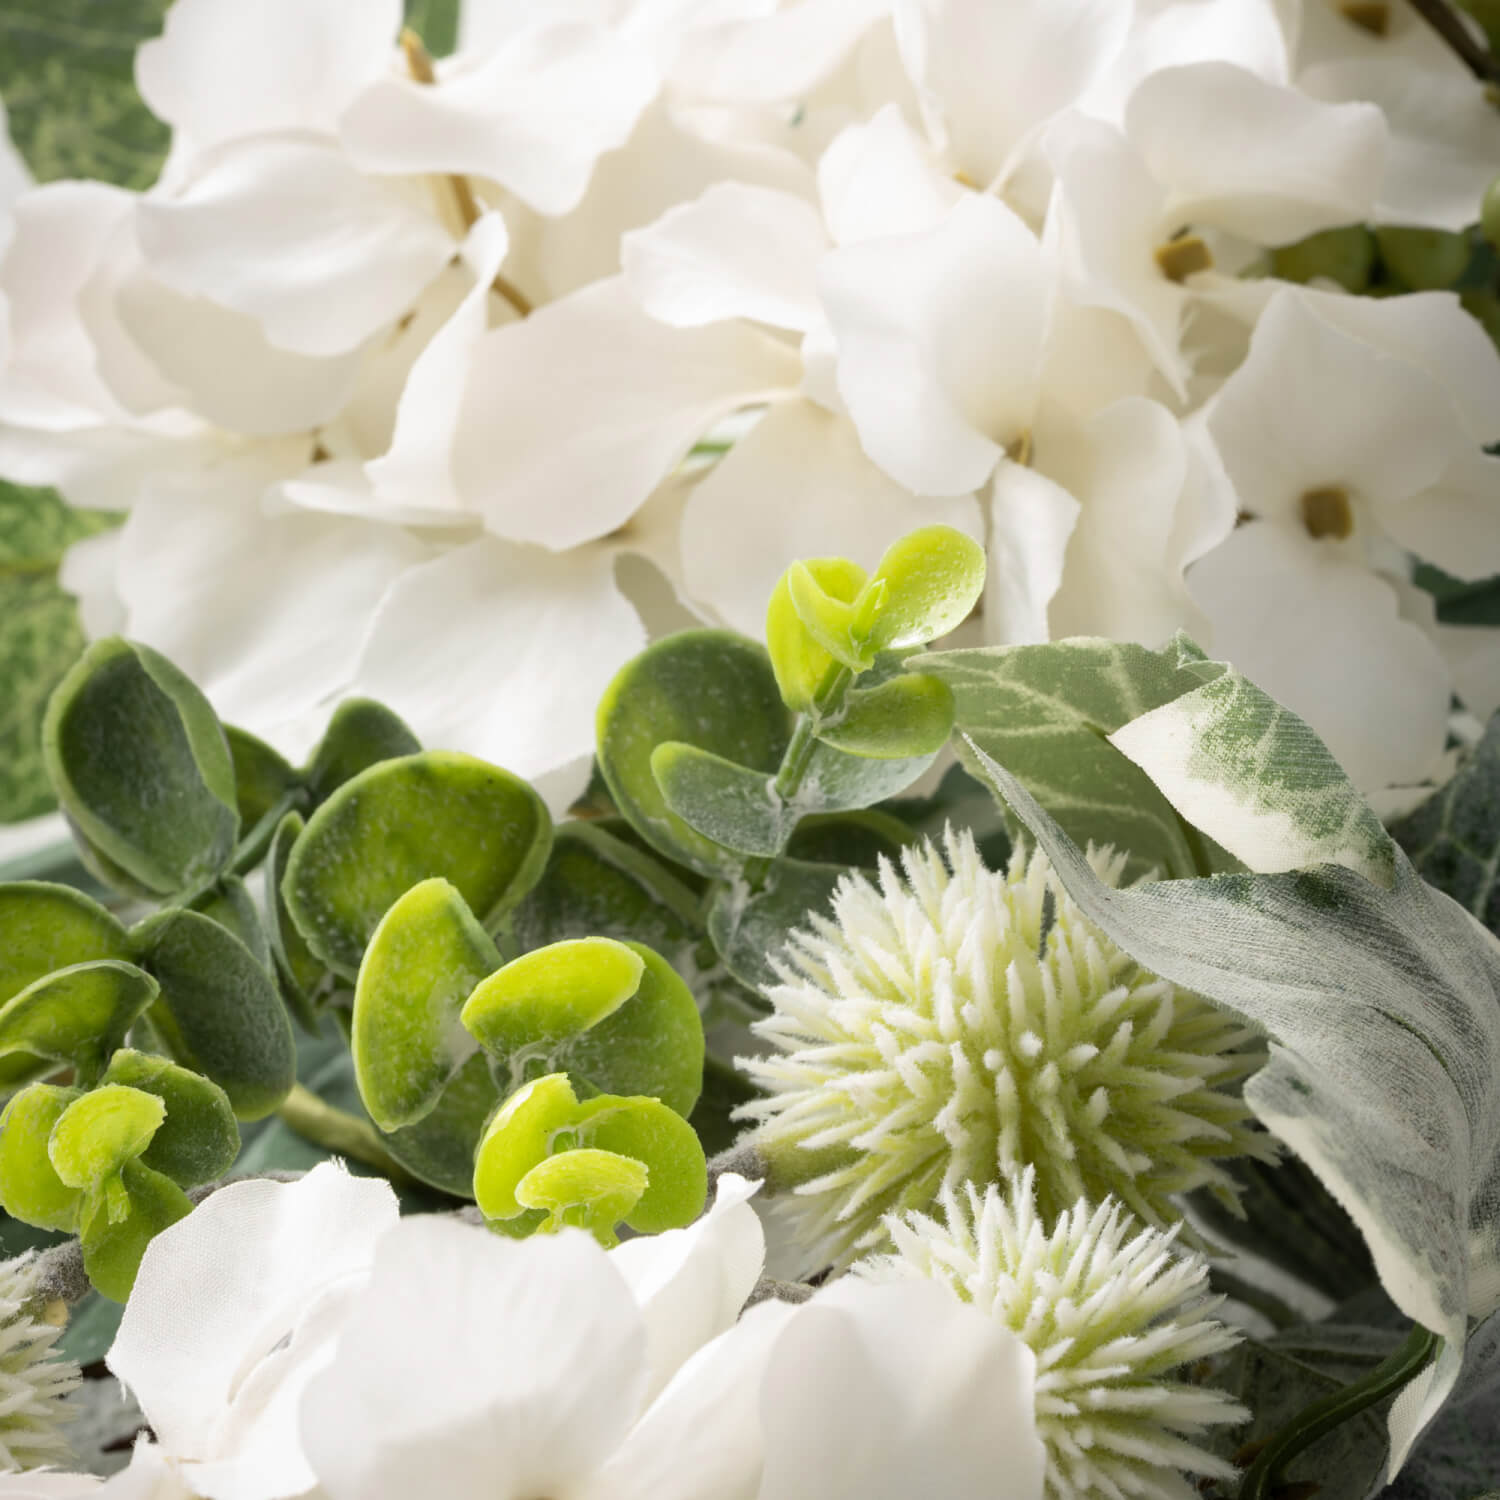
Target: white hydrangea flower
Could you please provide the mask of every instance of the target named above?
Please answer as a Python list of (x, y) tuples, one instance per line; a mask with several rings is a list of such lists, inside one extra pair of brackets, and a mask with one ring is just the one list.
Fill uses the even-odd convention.
[(938, 1282), (1012, 1329), (1036, 1356), (1036, 1421), (1047, 1454), (1046, 1500), (1191, 1500), (1198, 1492), (1183, 1476), (1232, 1478), (1236, 1470), (1199, 1447), (1196, 1439), (1212, 1427), (1245, 1422), (1250, 1413), (1223, 1393), (1188, 1381), (1187, 1367), (1232, 1348), (1241, 1337), (1213, 1317), (1223, 1299), (1206, 1297), (1208, 1268), (1203, 1258), (1181, 1251), (1176, 1232), (1141, 1227), (1114, 1199), (1093, 1207), (1083, 1200), (1062, 1213), (1049, 1230), (1036, 1209), (1034, 1170), (1030, 1169), (1006, 1185), (942, 1192), (940, 1218), (916, 1213), (889, 1222), (895, 1252), (859, 1262), (855, 1273), (880, 1282), (924, 1279)]
[(15, 1471), (54, 1463), (69, 1453), (68, 1441), (60, 1429), (71, 1414), (62, 1399), (78, 1386), (81, 1376), (77, 1364), (61, 1356), (54, 1347), (66, 1322), (51, 1323), (36, 1304), (34, 1254), (29, 1254), (0, 1264), (0, 1471)]
[[(901, 873), (885, 862), (877, 884), (860, 874), (846, 878), (834, 895), (834, 914), (795, 934), (779, 966), (784, 982), (768, 994), (775, 1012), (753, 1029), (777, 1051), (739, 1062), (767, 1096), (742, 1107), (741, 1116), (757, 1122), (747, 1140), (768, 1162), (773, 1214), (785, 1222), (801, 1272), (845, 1264), (885, 1241), (885, 1214), (931, 1206), (944, 1189), (996, 1182), (1033, 1165), (1040, 1211), (1050, 1222), (1082, 1196), (1097, 1202), (1112, 1193), (1150, 1224), (1173, 1220), (1172, 1196), (1202, 1186), (1233, 1198), (1235, 1186), (1221, 1159), (1267, 1152), (1234, 1085), (1263, 1060), (1251, 1031), (1214, 1006), (1147, 973), (1081, 915), (1041, 853), (1018, 849), (1005, 873), (986, 869), (971, 836), (949, 830), (941, 852), (931, 841), (905, 851)], [(1105, 850), (1091, 856), (1101, 878), (1117, 884), (1124, 859)]]

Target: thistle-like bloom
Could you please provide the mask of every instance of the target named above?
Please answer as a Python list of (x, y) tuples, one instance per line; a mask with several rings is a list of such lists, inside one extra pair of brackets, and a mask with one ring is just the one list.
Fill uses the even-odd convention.
[(1192, 1439), (1210, 1427), (1243, 1422), (1249, 1413), (1221, 1392), (1165, 1376), (1232, 1347), (1240, 1337), (1212, 1317), (1221, 1299), (1204, 1297), (1207, 1263), (1175, 1246), (1176, 1232), (1142, 1228), (1114, 1201), (1094, 1207), (1082, 1202), (1060, 1215), (1050, 1233), (1038, 1215), (1031, 1170), (1007, 1186), (942, 1193), (942, 1220), (916, 1213), (889, 1223), (896, 1253), (873, 1257), (855, 1268), (859, 1275), (880, 1281), (927, 1279), (945, 1284), (963, 1300), (991, 1313), (1017, 1334), (1036, 1356), (1035, 1414), (1046, 1455), (1045, 1500), (1191, 1500), (1197, 1493), (1183, 1475), (1231, 1477), (1233, 1467), (1202, 1450)]
[(81, 1383), (78, 1364), (59, 1355), (53, 1348), (64, 1326), (47, 1321), (36, 1304), (34, 1256), (30, 1254), (0, 1264), (0, 1472), (15, 1472), (55, 1463), (69, 1454), (68, 1442), (59, 1428), (72, 1415), (62, 1400)]
[[(767, 1096), (743, 1107), (741, 1116), (758, 1122), (745, 1141), (763, 1157), (775, 1198), (771, 1206), (795, 1246), (782, 1270), (809, 1273), (886, 1245), (885, 1214), (930, 1208), (943, 1190), (1004, 1181), (1032, 1165), (1039, 1211), (1048, 1224), (1081, 1198), (1097, 1203), (1112, 1195), (1145, 1222), (1160, 1226), (1178, 1218), (1171, 1197), (1204, 1186), (1233, 1202), (1236, 1188), (1221, 1159), (1271, 1150), (1248, 1126), (1249, 1112), (1234, 1085), (1264, 1059), (1252, 1031), (1213, 1005), (1148, 973), (1087, 920), (1055, 878), (1044, 855), (1018, 849), (1004, 874), (985, 869), (971, 836), (947, 832), (943, 855), (929, 842), (903, 854), (904, 879), (886, 863), (878, 881), (849, 876), (834, 894), (834, 921), (815, 916), (811, 930), (796, 933), (778, 968), (784, 982), (769, 993), (775, 1011), (754, 1029), (780, 1053), (740, 1062)], [(1107, 851), (1090, 855), (1102, 879), (1117, 884), (1125, 861)]]

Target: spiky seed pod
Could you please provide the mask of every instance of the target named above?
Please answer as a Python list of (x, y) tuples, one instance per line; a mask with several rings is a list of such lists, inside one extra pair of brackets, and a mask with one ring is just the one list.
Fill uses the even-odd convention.
[(54, 1348), (63, 1326), (45, 1320), (36, 1300), (34, 1254), (0, 1263), (0, 1472), (14, 1472), (58, 1463), (69, 1455), (68, 1443), (59, 1428), (73, 1415), (62, 1399), (78, 1386), (82, 1375), (76, 1363), (59, 1355)]
[(1250, 1415), (1224, 1393), (1180, 1379), (1182, 1368), (1231, 1348), (1240, 1338), (1212, 1316), (1223, 1299), (1206, 1297), (1207, 1265), (1175, 1244), (1178, 1232), (1144, 1228), (1113, 1201), (1094, 1207), (1082, 1202), (1058, 1216), (1049, 1232), (1037, 1212), (1031, 1171), (1007, 1186), (943, 1192), (940, 1218), (916, 1213), (890, 1223), (895, 1252), (858, 1263), (855, 1273), (879, 1280), (922, 1278), (939, 1281), (1013, 1330), (1037, 1356), (1036, 1418), (1046, 1455), (1045, 1500), (1195, 1500), (1198, 1492), (1183, 1476), (1232, 1477), (1235, 1470), (1193, 1441), (1210, 1427), (1242, 1423)]
[[(886, 862), (877, 881), (853, 875), (834, 894), (834, 915), (795, 935), (776, 969), (784, 982), (769, 993), (775, 1012), (754, 1028), (777, 1052), (740, 1062), (766, 1096), (741, 1108), (739, 1117), (757, 1122), (745, 1141), (765, 1159), (782, 1229), (797, 1248), (782, 1267), (805, 1275), (882, 1246), (886, 1213), (929, 1208), (944, 1188), (999, 1182), (1034, 1165), (1039, 1211), (1048, 1223), (1081, 1198), (1098, 1203), (1111, 1194), (1150, 1225), (1175, 1221), (1174, 1195), (1207, 1186), (1234, 1206), (1238, 1189), (1220, 1161), (1242, 1155), (1271, 1156), (1266, 1138), (1252, 1129), (1237, 1084), (1265, 1059), (1256, 1033), (1207, 1001), (1149, 974), (1088, 921), (1056, 879), (1044, 854), (1018, 849), (1004, 874), (986, 869), (971, 837), (947, 831), (943, 855), (930, 841), (905, 851), (902, 877)], [(1090, 851), (1095, 870), (1112, 885), (1120, 880), (1124, 857)]]

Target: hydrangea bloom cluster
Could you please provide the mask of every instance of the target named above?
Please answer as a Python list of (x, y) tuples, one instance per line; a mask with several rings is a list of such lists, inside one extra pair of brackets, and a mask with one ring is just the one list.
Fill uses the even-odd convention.
[[(906, 851), (900, 873), (887, 862), (876, 881), (848, 876), (834, 896), (833, 915), (796, 934), (782, 963), (783, 983), (769, 993), (775, 1012), (754, 1029), (775, 1051), (741, 1062), (766, 1095), (741, 1110), (757, 1124), (747, 1140), (765, 1159), (799, 1272), (845, 1264), (886, 1240), (886, 1214), (927, 1206), (969, 1184), (1002, 1183), (1030, 1168), (1042, 1220), (1053, 1223), (1080, 1199), (1099, 1204), (1111, 1195), (1150, 1225), (1173, 1221), (1172, 1196), (1204, 1186), (1232, 1200), (1236, 1185), (1221, 1160), (1267, 1150), (1234, 1086), (1263, 1059), (1252, 1031), (1216, 1007), (1147, 973), (1082, 916), (1040, 852), (1017, 849), (1005, 873), (986, 870), (971, 835), (948, 833), (942, 851), (929, 842)], [(1117, 882), (1124, 861), (1101, 851), (1092, 858), (1100, 877)]]
[[(648, 633), (692, 613), (751, 629), (788, 561), (857, 545), (863, 565), (913, 526), (945, 520), (986, 541), (993, 583), (978, 629), (992, 643), (1091, 633), (1156, 645), (1181, 626), (1311, 721), (1367, 791), (1421, 783), (1440, 771), (1452, 693), (1481, 717), (1500, 700), (1493, 633), (1438, 625), (1409, 580), (1414, 556), (1466, 579), (1498, 572), (1500, 358), (1448, 286), (1448, 240), (1430, 265), (1408, 229), (1450, 234), (1474, 222), (1500, 150), (1500, 125), (1479, 83), (1408, 6), (1308, 0), (1016, 0), (754, 0), (747, 4), (580, 0), (562, 7), (465, 0), (459, 54), (434, 62), (401, 28), (399, 0), (177, 0), (136, 68), (143, 97), (174, 133), (160, 181), (139, 195), (92, 183), (7, 184), (0, 294), (11, 310), (0, 380), (0, 474), (129, 512), (122, 530), (78, 548), (65, 573), (96, 633), (116, 628), (157, 647), (205, 684), (223, 714), (299, 754), (335, 696), (358, 690), (389, 701), (421, 735), (578, 788), (597, 694)], [(1353, 298), (1372, 255), (1371, 223), (1412, 296)]]
[(1197, 1492), (1183, 1475), (1230, 1478), (1234, 1468), (1198, 1447), (1194, 1439), (1210, 1428), (1245, 1421), (1247, 1412), (1220, 1392), (1187, 1380), (1188, 1367), (1230, 1349), (1240, 1338), (1213, 1318), (1221, 1300), (1206, 1297), (1207, 1264), (1174, 1244), (1176, 1233), (1141, 1227), (1114, 1201), (1066, 1210), (1049, 1229), (1037, 1212), (1033, 1170), (1004, 1185), (942, 1192), (939, 1217), (917, 1213), (891, 1221), (895, 1252), (858, 1263), (857, 1274), (876, 1281), (923, 1279), (939, 1282), (1010, 1327), (1037, 1357), (1036, 1408), (1038, 1430), (1047, 1451), (1046, 1500), (1190, 1500)]

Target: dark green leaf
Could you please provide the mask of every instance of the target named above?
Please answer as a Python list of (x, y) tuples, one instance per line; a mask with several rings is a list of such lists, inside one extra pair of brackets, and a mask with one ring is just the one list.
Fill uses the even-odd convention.
[(827, 914), (830, 898), (840, 879), (849, 872), (843, 867), (784, 860), (773, 866), (764, 889), (753, 894), (743, 885), (727, 886), (719, 892), (709, 912), (709, 933), (728, 970), (750, 989), (760, 994), (780, 982), (768, 960), (783, 949), (792, 930), (808, 926), (808, 913)]
[(657, 745), (651, 755), (650, 768), (669, 810), (698, 833), (722, 847), (744, 855), (774, 857), (785, 844), (795, 818), (774, 789), (774, 776), (759, 772), (684, 742), (670, 741)]
[(166, 1117), (140, 1158), (144, 1165), (162, 1173), (184, 1188), (213, 1180), (232, 1168), (240, 1147), (240, 1134), (227, 1094), (211, 1080), (157, 1056), (122, 1048), (114, 1053), (101, 1083), (121, 1085), (157, 1096), (166, 1107)]
[(933, 756), (946, 744), (954, 724), (954, 701), (948, 686), (935, 677), (900, 676), (868, 689), (851, 690), (843, 713), (834, 723), (819, 727), (819, 738), (829, 745), (852, 754), (890, 760)]
[(409, 727), (393, 711), (370, 699), (349, 699), (339, 705), (306, 770), (305, 780), (315, 804), (321, 804), (339, 787), (378, 762), (419, 753), (423, 747)]
[(0, 947), (0, 1004), (55, 969), (97, 959), (129, 960), (131, 949), (125, 927), (111, 914), (86, 894), (62, 885), (38, 880), (0, 884), (0, 932), (5, 935)]
[(54, 1071), (61, 1064), (75, 1064), (81, 1074), (96, 1076), (103, 1068), (111, 1051), (122, 1043), (129, 1028), (157, 996), (152, 977), (130, 963), (106, 959), (73, 965), (46, 975), (8, 1001), (0, 1012), (0, 1087), (9, 1088)]

